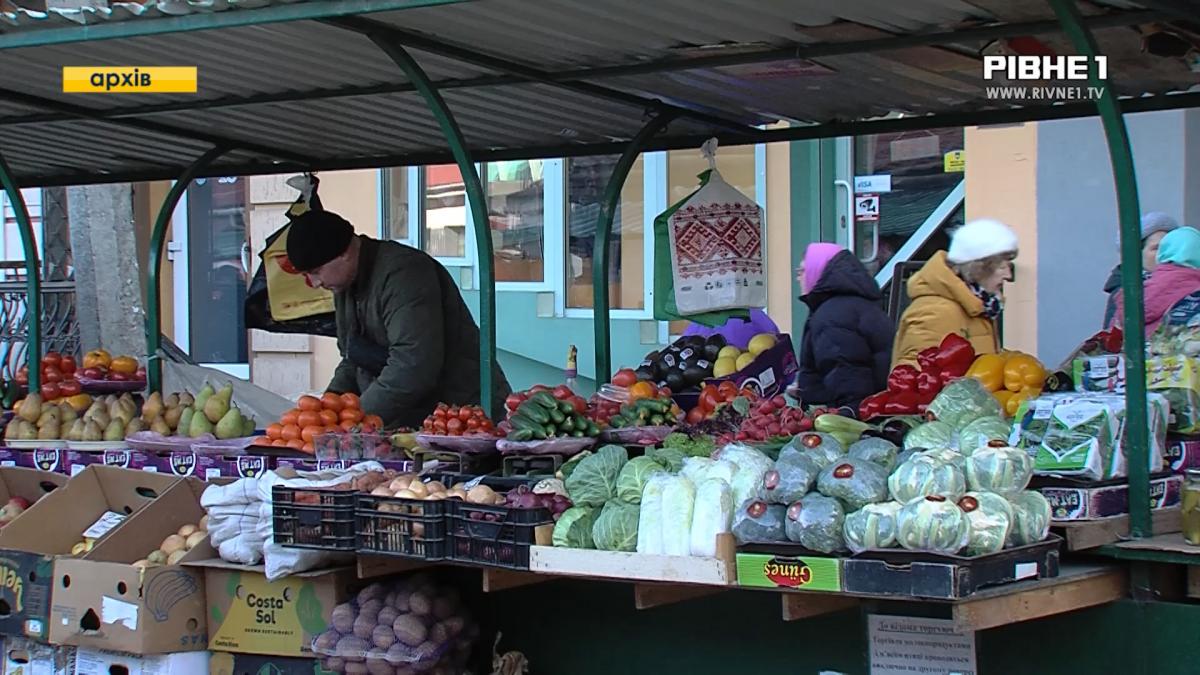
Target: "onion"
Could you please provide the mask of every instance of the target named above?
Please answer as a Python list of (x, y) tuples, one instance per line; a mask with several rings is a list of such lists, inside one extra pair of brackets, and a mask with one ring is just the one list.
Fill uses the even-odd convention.
[(378, 496), (389, 497), (393, 496), (393, 492), (387, 485), (382, 485), (372, 490), (370, 494), (374, 496)]
[(466, 501), (479, 504), (492, 504), (496, 503), (497, 494), (490, 487), (481, 484), (474, 487), (469, 490), (466, 495)]

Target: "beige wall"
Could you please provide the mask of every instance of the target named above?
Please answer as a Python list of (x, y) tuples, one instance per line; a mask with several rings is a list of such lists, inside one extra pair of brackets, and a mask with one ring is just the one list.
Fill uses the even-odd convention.
[(1004, 344), (1008, 348), (1037, 354), (1037, 314), (1036, 309), (1037, 287), (1037, 132), (1036, 123), (1021, 124), (986, 127), (968, 127), (965, 132), (966, 178), (966, 219), (993, 218), (1008, 224), (1017, 234), (1021, 252), (1016, 262), (1016, 281), (1005, 288)]
[(789, 143), (774, 143), (766, 146), (766, 178), (767, 182), (766, 265), (768, 301), (767, 313), (781, 330), (787, 332), (792, 323), (792, 282), (793, 272), (791, 256), (791, 188)]

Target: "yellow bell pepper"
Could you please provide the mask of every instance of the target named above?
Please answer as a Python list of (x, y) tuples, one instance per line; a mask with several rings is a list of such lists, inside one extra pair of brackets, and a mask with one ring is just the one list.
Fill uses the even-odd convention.
[(977, 357), (965, 375), (979, 380), (988, 391), (995, 392), (1004, 388), (1004, 371), (1006, 363), (1004, 357), (996, 354), (985, 354)]
[(1020, 392), (1027, 388), (1036, 388), (1039, 393), (1044, 386), (1047, 374), (1043, 365), (1035, 358), (1029, 355), (1021, 354), (1010, 357), (1005, 363), (1003, 373), (1004, 388), (1013, 392)]
[(1005, 412), (1008, 417), (1014, 417), (1017, 413), (1022, 403), (1026, 400), (1038, 397), (1042, 391), (1042, 386), (1024, 388), (1017, 392), (1012, 393), (1007, 399), (1004, 404), (1004, 408)]
[(1002, 388), (997, 391), (993, 391), (993, 395), (1000, 404), (1001, 411), (1007, 411), (1007, 406), (1008, 402), (1015, 394), (1015, 393)]

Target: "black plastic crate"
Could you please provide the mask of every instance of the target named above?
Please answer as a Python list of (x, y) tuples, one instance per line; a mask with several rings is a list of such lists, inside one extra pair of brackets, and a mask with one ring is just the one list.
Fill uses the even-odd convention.
[(432, 561), (447, 559), (447, 545), (446, 526), (447, 501), (410, 499), (359, 494), (356, 513), (358, 528), (357, 548), (359, 552), (410, 558)]
[(276, 485), (272, 491), (273, 537), (276, 544), (286, 547), (341, 551), (354, 551), (357, 545), (355, 512), (357, 492), (322, 488), (285, 487)]
[(529, 570), (529, 549), (536, 541), (536, 528), (554, 522), (547, 509), (520, 509), (502, 506), (490, 506), (455, 502), (447, 519), (450, 529), (450, 560), (521, 570)]

